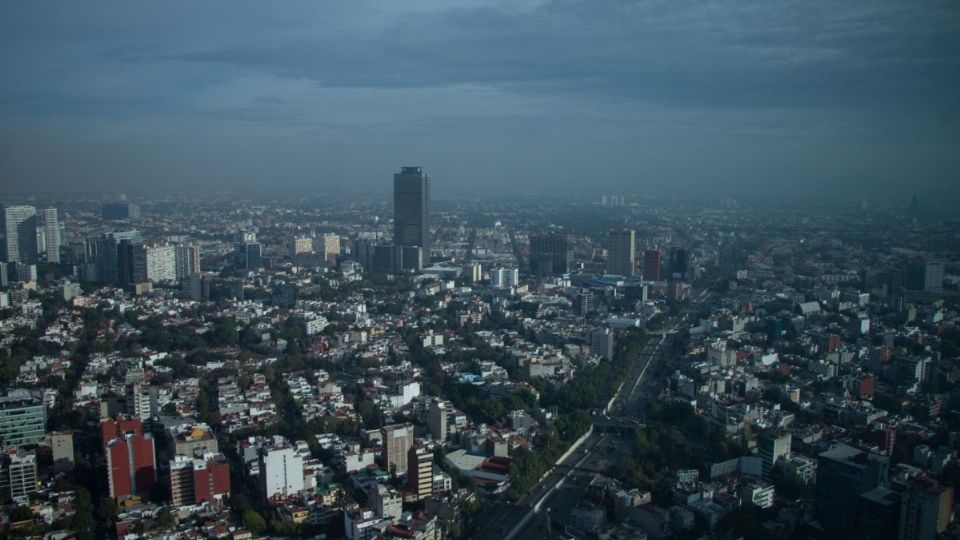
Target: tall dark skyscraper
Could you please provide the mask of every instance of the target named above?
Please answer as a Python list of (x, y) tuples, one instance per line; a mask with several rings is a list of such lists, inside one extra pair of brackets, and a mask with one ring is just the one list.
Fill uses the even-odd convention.
[(670, 266), (671, 276), (673, 279), (686, 280), (690, 278), (689, 257), (689, 253), (684, 247), (672, 247), (670, 253)]
[(539, 277), (568, 273), (572, 259), (572, 255), (566, 235), (557, 234), (530, 235), (530, 272)]
[(859, 496), (878, 487), (887, 487), (889, 462), (888, 457), (870, 453), (844, 444), (839, 444), (818, 455), (818, 468), (816, 485), (815, 506), (817, 515), (822, 525), (825, 539), (840, 539), (855, 538), (860, 518), (858, 503)]
[(125, 288), (131, 288), (140, 283), (147, 282), (146, 259), (146, 248), (140, 243), (125, 239), (119, 242), (117, 256), (118, 280), (120, 285)]
[(631, 229), (616, 229), (610, 231), (608, 235), (608, 250), (607, 269), (608, 273), (623, 276), (634, 276), (636, 265), (636, 238), (635, 231)]
[(643, 279), (650, 281), (659, 281), (660, 279), (661, 255), (659, 250), (653, 249), (644, 250), (643, 263)]
[(429, 262), (431, 245), (430, 232), (429, 198), (430, 192), (430, 178), (421, 167), (411, 166), (402, 168), (400, 173), (394, 174), (394, 244), (398, 246), (411, 247), (415, 246), (422, 248), (423, 262)]

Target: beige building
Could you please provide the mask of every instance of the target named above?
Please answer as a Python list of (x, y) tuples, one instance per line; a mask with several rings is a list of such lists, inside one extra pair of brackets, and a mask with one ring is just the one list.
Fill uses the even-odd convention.
[(171, 434), (171, 439), (176, 455), (198, 458), (206, 454), (217, 454), (219, 450), (217, 439), (212, 433), (209, 427), (203, 424), (198, 424), (191, 426), (185, 426)]
[(407, 458), (409, 449), (412, 447), (414, 440), (414, 429), (411, 423), (395, 424), (381, 428), (384, 461), (386, 469), (391, 471), (395, 470), (398, 475), (407, 472)]

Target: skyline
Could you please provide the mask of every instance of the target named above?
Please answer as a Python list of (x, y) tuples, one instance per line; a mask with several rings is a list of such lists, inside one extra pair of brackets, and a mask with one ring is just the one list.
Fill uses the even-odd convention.
[(438, 7), (433, 2), (322, 4), (293, 4), (281, 12), (257, 3), (147, 6), (107, 3), (92, 7), (64, 3), (49, 12), (30, 3), (0, 6), (0, 63), (5, 83), (0, 87), (0, 176), (5, 191), (64, 188), (138, 190), (265, 191), (265, 186), (314, 193), (379, 189), (398, 165), (419, 164), (432, 171), (437, 198), (498, 191), (521, 195), (618, 193), (753, 196), (855, 196), (887, 200), (917, 195), (930, 200), (957, 197), (956, 171), (960, 163), (960, 107), (955, 95), (960, 71), (960, 10), (951, 2), (928, 3), (923, 10), (886, 1), (864, 6), (814, 2), (799, 6), (749, 3), (691, 6), (654, 2), (597, 5), (580, 2), (479, 3), (465, 0)]

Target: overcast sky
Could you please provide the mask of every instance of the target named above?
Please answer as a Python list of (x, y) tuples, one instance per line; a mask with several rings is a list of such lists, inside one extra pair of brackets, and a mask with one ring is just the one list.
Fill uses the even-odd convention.
[(957, 198), (960, 188), (960, 1), (835, 1), (557, 1), (385, 0), (230, 2), (56, 2), (10, 1), (0, 3), (0, 185), (7, 190), (45, 188), (301, 190), (312, 194), (336, 189), (389, 191), (392, 173), (404, 165), (423, 165), (432, 174), (435, 193), (606, 193), (815, 194), (880, 198), (913, 194)]

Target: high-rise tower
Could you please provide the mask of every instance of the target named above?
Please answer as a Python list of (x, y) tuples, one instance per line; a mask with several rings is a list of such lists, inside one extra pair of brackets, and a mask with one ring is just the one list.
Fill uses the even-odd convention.
[(572, 259), (572, 252), (566, 235), (552, 233), (554, 234), (537, 234), (529, 236), (530, 248), (530, 265), (531, 273), (539, 277), (568, 273)]
[(608, 237), (608, 245), (607, 272), (611, 274), (625, 276), (635, 276), (636, 258), (636, 238), (635, 231), (631, 229), (616, 229), (610, 231)]
[(649, 281), (660, 281), (661, 254), (659, 250), (655, 249), (649, 249), (644, 251), (643, 262), (643, 279)]
[(38, 257), (37, 234), (37, 214), (34, 206), (5, 206), (2, 213), (5, 239), (2, 245), (3, 249), (2, 258), (4, 262), (20, 262), (26, 264), (36, 264)]
[(45, 252), (47, 261), (53, 263), (60, 263), (60, 248), (61, 244), (59, 220), (58, 219), (58, 212), (56, 208), (47, 208), (43, 210), (43, 227), (45, 239)]
[(430, 178), (420, 166), (402, 167), (401, 172), (394, 175), (394, 245), (405, 247), (420, 247), (422, 251), (423, 262), (429, 262), (431, 245), (429, 206)]

